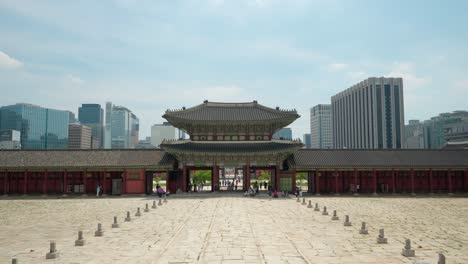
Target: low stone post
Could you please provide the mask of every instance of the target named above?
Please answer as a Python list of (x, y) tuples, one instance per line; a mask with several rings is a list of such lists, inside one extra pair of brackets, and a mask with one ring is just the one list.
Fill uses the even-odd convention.
[(119, 225), (117, 221), (117, 216), (114, 216), (114, 221), (112, 225), (112, 228), (119, 228)]
[(339, 216), (338, 218), (337, 213), (335, 209), (333, 212), (332, 220), (339, 220)]
[(165, 203), (169, 202), (167, 200), (167, 196), (165, 193), (164, 196), (163, 202)]
[(157, 208), (156, 203), (156, 201), (153, 201), (152, 208), (152, 209), (156, 209)]
[(18, 264), (18, 262), (16, 258), (12, 258), (12, 264)]
[(56, 243), (55, 241), (51, 241), (50, 244), (50, 249), (48, 253), (46, 255), (46, 259), (56, 259), (59, 255), (59, 254), (56, 248)]
[(324, 206), (323, 209), (322, 215), (328, 215), (327, 208), (328, 207)]
[(127, 215), (125, 219), (126, 222), (130, 222), (131, 220), (130, 213), (131, 212), (127, 211)]
[(148, 202), (147, 204), (146, 202), (144, 212), (149, 212)]
[(349, 220), (349, 216), (347, 215), (345, 215), (344, 227), (345, 226), (352, 226), (352, 224)]
[(298, 195), (296, 201), (296, 202), (300, 202), (300, 199)]
[(318, 204), (319, 203), (315, 203), (315, 206), (314, 211), (320, 211)]
[(302, 203), (302, 205), (306, 205), (306, 201), (305, 198), (303, 198)]
[(159, 198), (158, 204), (159, 206), (163, 205), (162, 202), (161, 198)]
[(406, 239), (405, 241), (405, 245), (403, 249), (402, 250), (402, 255), (406, 257), (415, 257), (415, 250), (412, 250), (411, 247), (411, 243), (410, 239)]
[(443, 253), (439, 253), (438, 263), (436, 264), (444, 264), (446, 263), (445, 259), (446, 259), (444, 254)]
[(103, 236), (103, 232), (101, 223), (98, 223), (97, 230), (95, 232), (95, 237), (101, 237)]
[(384, 229), (379, 229), (379, 234), (377, 238), (377, 243), (380, 244), (387, 244), (387, 238), (385, 238), (384, 231)]
[(140, 209), (138, 206), (136, 214), (135, 215), (135, 216), (140, 217), (141, 215)]
[(78, 238), (79, 239), (75, 240), (75, 246), (84, 246), (85, 242), (84, 238), (83, 237), (83, 233), (82, 231), (78, 231)]
[(360, 234), (368, 234), (368, 229), (367, 231), (366, 223), (364, 222), (362, 222), (361, 229), (359, 231)]
[(312, 203), (311, 205), (311, 200), (309, 200), (307, 208), (313, 208)]

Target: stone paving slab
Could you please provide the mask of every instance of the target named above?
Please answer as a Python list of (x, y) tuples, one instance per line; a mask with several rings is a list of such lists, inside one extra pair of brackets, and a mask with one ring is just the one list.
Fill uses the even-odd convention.
[[(205, 198), (193, 196), (188, 198), (171, 197), (168, 203), (143, 213), (145, 202), (151, 206), (153, 197), (82, 199), (62, 199), (0, 200), (0, 263), (10, 263), (12, 257), (17, 257), (20, 263), (240, 263), (437, 263), (437, 252), (444, 252), (448, 263), (468, 263), (468, 198), (415, 198), (315, 197), (309, 198), (313, 204), (318, 203), (320, 207), (327, 206), (329, 214), (325, 216), (291, 199), (269, 199), (234, 197)], [(406, 238), (410, 238), (417, 257), (407, 258), (400, 255)], [(45, 255), (48, 250), (50, 240), (56, 241), (60, 256), (55, 260), (46, 260)], [(74, 247), (78, 230), (84, 230), (85, 247)], [(384, 228), (389, 244), (376, 244), (379, 228)], [(93, 237), (98, 223), (103, 223), (104, 237)], [(367, 223), (368, 235), (358, 234), (362, 220)], [(349, 214), (352, 226), (343, 226), (344, 214)], [(113, 216), (117, 216), (121, 228), (111, 228)], [(131, 212), (132, 222), (123, 222), (127, 211)], [(333, 210), (337, 210), (340, 220), (332, 221)], [(141, 217), (134, 216), (138, 206), (143, 210)]]

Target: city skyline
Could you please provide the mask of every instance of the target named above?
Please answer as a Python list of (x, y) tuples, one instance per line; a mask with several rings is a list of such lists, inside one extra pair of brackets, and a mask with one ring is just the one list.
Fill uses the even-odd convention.
[(360, 5), (344, 1), (228, 1), (184, 2), (122, 1), (61, 3), (1, 0), (0, 5), (0, 34), (3, 40), (0, 44), (0, 79), (2, 83), (1, 106), (24, 102), (55, 109), (71, 110), (76, 114), (81, 103), (98, 103), (103, 107), (108, 100), (132, 109), (140, 119), (140, 139), (149, 136), (151, 125), (164, 122), (162, 115), (166, 109), (195, 105), (206, 99), (210, 101), (257, 101), (270, 107), (295, 108), (302, 117), (291, 125), (295, 139), (310, 131), (308, 113), (313, 105), (330, 103), (331, 96), (369, 77), (402, 77), (405, 89), (405, 121), (415, 119), (426, 120), (441, 113), (467, 109), (464, 100), (468, 94), (466, 32), (459, 30), (460, 25), (468, 24), (468, 18), (464, 15), (468, 2), (456, 1), (449, 5), (433, 2), (404, 2), (378, 3), (363, 1)]

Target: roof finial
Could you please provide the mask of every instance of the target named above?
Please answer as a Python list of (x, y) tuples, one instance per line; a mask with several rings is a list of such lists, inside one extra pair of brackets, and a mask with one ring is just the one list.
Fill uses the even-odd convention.
[(256, 100), (254, 100), (253, 103), (257, 104), (259, 102)]
[(208, 104), (208, 100), (207, 100), (202, 101), (206, 104), (207, 102)]

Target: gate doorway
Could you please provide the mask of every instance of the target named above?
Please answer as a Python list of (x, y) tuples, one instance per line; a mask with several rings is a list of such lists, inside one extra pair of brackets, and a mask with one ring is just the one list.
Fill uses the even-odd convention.
[(222, 191), (237, 191), (242, 192), (243, 190), (245, 175), (244, 170), (243, 168), (231, 167), (223, 167), (225, 168), (220, 168), (219, 173), (219, 190)]
[(211, 192), (212, 190), (212, 171), (211, 169), (201, 168), (193, 168), (188, 170), (188, 191), (191, 192)]

